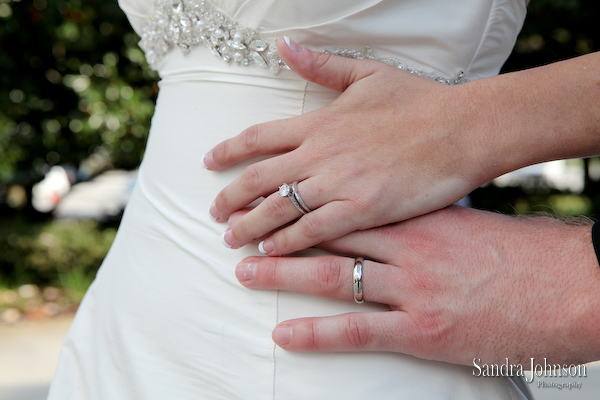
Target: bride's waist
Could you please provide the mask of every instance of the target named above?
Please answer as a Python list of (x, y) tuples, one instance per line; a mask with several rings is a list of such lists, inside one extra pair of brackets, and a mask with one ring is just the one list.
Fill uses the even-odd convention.
[(226, 62), (212, 54), (209, 48), (203, 45), (198, 45), (184, 55), (178, 48), (171, 49), (160, 63), (159, 73), (161, 78), (160, 87), (178, 82), (214, 82), (228, 84), (246, 85), (284, 90), (302, 90), (305, 82), (295, 74), (284, 69), (278, 74), (271, 73), (268, 69), (253, 65), (244, 67), (234, 62)]
[[(237, 166), (221, 172), (206, 171), (202, 166), (202, 156), (217, 144), (240, 133), (245, 129), (255, 124), (297, 116), (305, 112), (325, 106), (337, 97), (338, 93), (303, 81), (288, 71), (275, 76), (258, 68), (229, 66), (212, 56), (204, 58), (204, 62), (215, 58), (215, 62), (194, 63), (195, 54), (182, 55), (175, 53), (168, 56), (164, 68), (168, 73), (163, 76), (143, 163), (141, 177), (149, 194), (181, 206), (187, 203), (197, 209), (208, 210), (210, 204), (219, 191), (236, 178), (247, 164)], [(186, 63), (177, 62), (178, 57), (186, 57)]]

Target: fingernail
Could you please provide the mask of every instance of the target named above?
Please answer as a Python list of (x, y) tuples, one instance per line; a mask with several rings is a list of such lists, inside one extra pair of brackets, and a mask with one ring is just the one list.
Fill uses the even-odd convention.
[(203, 168), (207, 169), (209, 168), (208, 165), (211, 165), (213, 162), (213, 158), (212, 151), (210, 151), (204, 155), (201, 160), (201, 165), (202, 163)]
[(284, 36), (284, 40), (288, 47), (292, 50), (298, 53), (301, 53), (303, 50), (303, 48), (295, 42), (288, 37), (286, 36)]
[(226, 239), (226, 235), (228, 231), (225, 231), (221, 236), (221, 240), (223, 245), (227, 248), (231, 248), (232, 246), (228, 243)]
[(273, 341), (279, 346), (283, 346), (291, 343), (293, 334), (293, 330), (291, 326), (283, 325), (277, 327), (273, 330), (272, 337)]
[(219, 212), (216, 207), (216, 204), (213, 202), (210, 207), (209, 212), (209, 213), (211, 217), (214, 221), (217, 221), (221, 216)]
[(237, 279), (241, 282), (244, 281), (248, 281), (253, 279), (256, 273), (257, 265), (255, 262), (245, 262), (243, 261), (238, 264), (235, 271)]
[(263, 254), (267, 254), (272, 251), (274, 250), (274, 246), (272, 238), (268, 238), (258, 244), (258, 250)]
[(225, 247), (230, 248), (237, 248), (239, 247), (234, 237), (231, 229), (227, 229), (222, 235), (222, 240)]

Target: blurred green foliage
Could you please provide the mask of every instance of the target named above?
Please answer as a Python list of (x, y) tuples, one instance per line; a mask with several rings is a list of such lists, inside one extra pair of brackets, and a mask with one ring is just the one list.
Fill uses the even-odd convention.
[[(41, 285), (58, 285), (81, 294), (92, 279), (115, 234), (114, 227), (102, 227), (92, 222), (71, 222), (42, 220), (24, 212), (19, 202), (8, 204), (5, 196), (11, 186), (28, 188), (53, 164), (71, 164), (89, 175), (108, 167), (131, 169), (137, 167), (142, 156), (157, 92), (156, 73), (150, 71), (137, 44), (138, 39), (115, 0), (0, 0), (0, 219), (0, 286), (14, 287), (26, 283)], [(504, 71), (511, 71), (544, 64), (597, 50), (600, 44), (599, 7), (596, 0), (532, 0), (527, 21)], [(588, 179), (584, 193), (580, 196), (548, 189), (498, 188), (489, 184), (472, 195), (474, 206), (510, 213), (555, 210), (562, 212), (593, 215), (599, 212), (600, 196), (597, 182)]]
[(116, 227), (100, 227), (96, 221), (49, 221), (32, 223), (21, 218), (4, 219), (0, 229), (0, 287), (14, 287), (31, 282), (41, 286), (56, 286), (65, 288), (73, 300), (79, 301), (92, 280), (116, 234)]
[[(142, 52), (137, 46), (138, 40), (115, 1), (89, 0), (52, 0), (14, 1), (0, 0), (0, 141), (0, 194), (10, 182), (28, 182), (42, 174), (49, 165), (67, 163), (77, 167), (92, 154), (107, 156), (107, 162), (114, 167), (130, 169), (137, 167), (142, 156), (156, 93), (155, 80), (157, 75), (148, 69)], [(89, 166), (91, 174), (95, 166)]]
[(9, 188), (27, 198), (32, 184), (40, 179), (50, 166), (57, 164), (71, 164), (87, 177), (109, 167), (131, 169), (138, 167), (143, 153), (157, 92), (157, 75), (147, 67), (143, 53), (137, 46), (138, 39), (115, 1), (93, 0), (44, 0), (14, 1), (0, 0), (0, 140), (0, 287), (15, 287), (27, 283), (34, 283), (41, 286), (54, 285), (65, 288), (72, 301), (79, 301), (93, 278), (115, 235), (115, 226), (104, 227), (92, 221), (70, 222), (52, 221), (35, 214), (20, 202), (6, 202)]
[(513, 52), (504, 67), (504, 71), (511, 71), (524, 69), (574, 57), (598, 50), (600, 45), (600, 31), (598, 24), (600, 17), (600, 6), (596, 0), (531, 0), (528, 9), (528, 15)]

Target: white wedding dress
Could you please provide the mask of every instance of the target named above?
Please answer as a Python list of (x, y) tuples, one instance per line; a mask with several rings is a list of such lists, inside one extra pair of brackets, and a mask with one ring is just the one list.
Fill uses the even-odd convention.
[[(254, 244), (237, 251), (222, 247), (220, 237), (226, 226), (210, 220), (208, 208), (218, 192), (235, 178), (244, 165), (220, 173), (202, 169), (201, 156), (216, 144), (257, 123), (294, 116), (328, 105), (339, 93), (307, 83), (288, 70), (273, 74), (278, 57), (267, 46), (285, 34), (301, 45), (316, 50), (360, 50), (369, 45), (373, 57), (392, 57), (415, 69), (440, 78), (473, 80), (496, 75), (514, 44), (526, 13), (525, 0), (218, 0), (203, 3), (199, 0), (158, 0), (120, 0), (120, 4), (137, 33), (144, 36), (142, 45), (161, 78), (160, 91), (147, 147), (134, 190), (115, 241), (86, 296), (65, 342), (49, 397), (53, 400), (82, 399), (439, 399), (524, 399), (523, 391), (510, 379), (473, 377), (473, 368), (423, 360), (396, 353), (294, 353), (281, 350), (271, 341), (271, 331), (278, 322), (295, 317), (329, 315), (382, 308), (376, 305), (333, 300), (286, 292), (254, 291), (241, 287), (234, 275), (235, 266), (244, 256), (259, 255)], [(224, 16), (229, 18), (219, 32), (214, 29), (203, 44), (200, 31)], [(259, 34), (243, 50), (236, 32), (251, 33), (254, 28)], [(172, 41), (189, 48), (185, 55)]]

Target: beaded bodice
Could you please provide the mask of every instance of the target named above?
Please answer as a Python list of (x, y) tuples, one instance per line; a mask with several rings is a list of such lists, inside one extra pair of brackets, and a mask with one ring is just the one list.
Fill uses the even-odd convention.
[(177, 46), (184, 53), (189, 52), (192, 47), (201, 44), (206, 45), (214, 55), (226, 62), (232, 61), (244, 66), (255, 65), (262, 67), (268, 67), (273, 73), (277, 73), (283, 64), (277, 52), (275, 43), (269, 43), (261, 38), (257, 30), (242, 26), (214, 8), (210, 3), (204, 0), (156, 0), (154, 10), (143, 30), (140, 46), (145, 52), (149, 64), (153, 67), (173, 46)]
[[(287, 35), (305, 47), (347, 57), (362, 59), (376, 59), (412, 73), (424, 76), (446, 84), (455, 84), (496, 74), (512, 48), (525, 15), (525, 0), (459, 0), (455, 3), (442, 0), (305, 0), (118, 0), (136, 31), (142, 38), (140, 43), (151, 66), (163, 74), (167, 54), (177, 48), (185, 54), (195, 47), (206, 47), (223, 62), (242, 67), (262, 68), (275, 74), (285, 67), (276, 50), (276, 38)], [(197, 60), (187, 65), (191, 69), (200, 67)]]
[[(242, 66), (254, 65), (269, 69), (273, 74), (277, 74), (281, 68), (286, 68), (285, 64), (278, 54), (275, 42), (270, 42), (262, 38), (258, 29), (242, 26), (214, 7), (208, 0), (156, 0), (153, 14), (149, 18), (143, 30), (140, 46), (146, 53), (146, 57), (151, 67), (156, 68), (157, 62), (165, 56), (170, 49), (176, 46), (185, 54), (193, 47), (200, 44), (206, 45), (216, 57), (220, 58), (225, 62), (234, 62)], [(463, 72), (459, 71), (454, 78), (448, 78), (418, 70), (402, 61), (392, 57), (378, 58), (369, 46), (363, 49), (352, 49), (338, 48), (325, 50), (326, 53), (357, 59), (376, 59), (416, 75), (423, 76), (444, 84), (453, 85), (467, 82)]]

